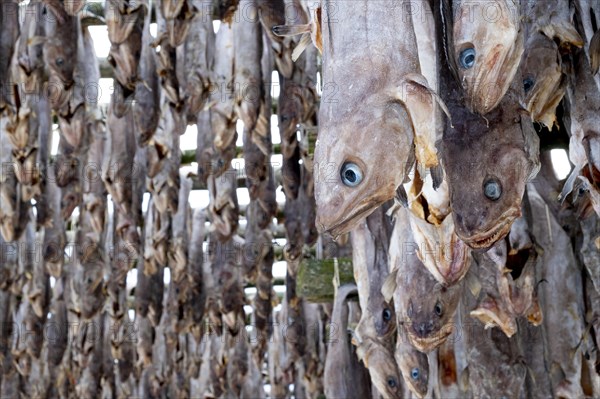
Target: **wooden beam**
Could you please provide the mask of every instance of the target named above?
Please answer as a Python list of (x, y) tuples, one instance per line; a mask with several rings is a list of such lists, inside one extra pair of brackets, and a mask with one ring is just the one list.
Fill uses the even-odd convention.
[[(335, 259), (318, 260), (314, 259), (308, 259), (301, 262), (298, 273), (297, 280), (297, 288), (298, 296), (303, 298), (309, 302), (316, 303), (329, 303), (333, 302), (334, 296), (334, 289), (333, 282), (335, 266), (334, 265)], [(341, 258), (337, 260), (339, 273), (340, 285), (346, 284), (354, 282), (353, 268), (351, 259)]]

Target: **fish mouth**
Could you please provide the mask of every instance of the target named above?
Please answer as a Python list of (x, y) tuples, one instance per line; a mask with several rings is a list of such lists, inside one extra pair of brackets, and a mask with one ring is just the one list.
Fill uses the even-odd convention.
[(317, 222), (317, 229), (320, 235), (328, 231), (333, 237), (337, 237), (349, 231), (358, 224), (362, 217), (368, 217), (377, 207), (386, 201), (379, 198), (375, 198), (368, 201), (357, 207), (337, 223), (331, 226), (327, 226), (322, 223)]
[(513, 207), (504, 213), (500, 218), (500, 222), (496, 226), (485, 232), (476, 234), (469, 237), (463, 236), (457, 228), (456, 232), (460, 239), (471, 248), (476, 250), (481, 249), (487, 249), (489, 248), (498, 241), (504, 238), (510, 231), (510, 229), (515, 219), (521, 216), (520, 208)]
[(451, 334), (453, 330), (451, 324), (443, 327), (438, 331), (426, 337), (419, 337), (415, 334), (409, 330), (408, 336), (410, 343), (418, 350), (424, 353), (428, 353), (442, 345)]

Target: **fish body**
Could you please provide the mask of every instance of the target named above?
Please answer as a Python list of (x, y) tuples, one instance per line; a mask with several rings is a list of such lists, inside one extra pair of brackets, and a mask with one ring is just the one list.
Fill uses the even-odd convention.
[(347, 300), (350, 295), (359, 293), (356, 285), (345, 285), (338, 288), (331, 320), (331, 327), (336, 329), (335, 338), (330, 341), (328, 347), (328, 356), (326, 357), (324, 374), (325, 390), (326, 397), (350, 397), (356, 395), (363, 397), (368, 396), (369, 388), (369, 383), (367, 371), (360, 363), (355, 354), (348, 335), (348, 320), (349, 312)]
[[(315, 171), (315, 193), (317, 212), (317, 227), (321, 233), (327, 231), (336, 236), (348, 231), (380, 205), (394, 197), (396, 189), (404, 180), (413, 158), (413, 144), (417, 147), (416, 160), (425, 167), (437, 166), (437, 153), (432, 149), (422, 152), (418, 151), (428, 143), (427, 137), (435, 126), (434, 101), (426, 80), (421, 74), (416, 40), (411, 20), (405, 13), (408, 2), (381, 1), (373, 2), (355, 2), (337, 3), (336, 18), (345, 23), (329, 21), (330, 15), (323, 14), (323, 93), (319, 114), (319, 131), (314, 155)], [(358, 81), (355, 77), (377, 69), (377, 74)], [(380, 165), (395, 165), (395, 168), (381, 168)]]

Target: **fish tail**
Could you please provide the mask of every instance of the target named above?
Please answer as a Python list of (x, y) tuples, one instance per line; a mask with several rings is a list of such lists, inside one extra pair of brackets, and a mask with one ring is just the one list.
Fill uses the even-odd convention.
[(600, 28), (593, 36), (590, 42), (589, 49), (591, 65), (592, 73), (593, 75), (597, 74), (600, 68)]
[(276, 36), (283, 36), (281, 37), (290, 36), (294, 36), (305, 33), (310, 33), (311, 29), (310, 24), (303, 24), (301, 25), (281, 25), (273, 26), (272, 31)]

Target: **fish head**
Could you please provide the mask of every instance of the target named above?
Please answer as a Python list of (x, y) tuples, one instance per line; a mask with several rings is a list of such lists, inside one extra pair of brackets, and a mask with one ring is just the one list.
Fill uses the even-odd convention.
[(397, 363), (405, 382), (408, 387), (417, 397), (421, 398), (425, 397), (428, 391), (429, 377), (429, 367), (427, 355), (413, 348), (411, 344), (404, 339), (399, 337), (395, 354)]
[(459, 285), (449, 287), (445, 287), (433, 279), (433, 277), (428, 277), (433, 281), (429, 283), (431, 290), (424, 290), (422, 295), (416, 295), (408, 299), (406, 306), (406, 313), (404, 319), (408, 321), (407, 326), (409, 339), (413, 346), (422, 351), (428, 352), (434, 349), (443, 343), (452, 332), (452, 323), (460, 297), (460, 292)]
[(466, 95), (466, 105), (472, 110), (480, 114), (486, 114), (497, 106), (508, 89), (518, 69), (524, 49), (523, 34), (520, 29), (520, 16), (517, 3), (502, 0), (493, 2), (480, 2), (460, 1), (454, 10), (452, 32), (452, 44), (449, 54), (450, 58), (460, 82)]
[(534, 120), (539, 122), (550, 128), (557, 122), (555, 112), (558, 105), (565, 93), (567, 80), (562, 71), (562, 64), (558, 46), (552, 39), (539, 32), (535, 32), (528, 39), (525, 46), (526, 50), (524, 54), (522, 64), (523, 86), (525, 93), (525, 103)]
[(528, 164), (523, 150), (510, 144), (493, 147), (490, 152), (485, 151), (489, 156), (483, 163), (477, 163), (462, 169), (464, 174), (459, 178), (463, 181), (472, 182), (472, 188), (463, 188), (460, 192), (458, 186), (452, 185), (454, 189), (451, 189), (453, 215), (457, 236), (473, 249), (486, 249), (503, 238), (508, 234), (515, 219), (521, 216), (521, 204), (528, 175)]
[(413, 133), (408, 113), (403, 105), (398, 102), (373, 99), (366, 99), (358, 109), (338, 116), (335, 124), (327, 122), (333, 118), (320, 118), (323, 122), (318, 135), (314, 156), (315, 195), (316, 205), (316, 224), (320, 233), (329, 232), (335, 237), (348, 232), (379, 206), (394, 197), (396, 189), (404, 180), (407, 161), (414, 152), (412, 137)]
[(396, 281), (396, 290), (394, 294), (394, 302), (397, 308), (398, 329), (405, 328), (410, 342), (418, 351), (429, 352), (442, 344), (452, 332), (452, 323), (459, 302), (462, 284), (460, 283), (447, 287), (436, 280), (420, 261), (415, 252), (405, 248), (404, 253), (405, 260), (403, 265), (398, 265), (399, 269)]
[(393, 355), (388, 349), (376, 341), (366, 340), (357, 348), (357, 354), (363, 361), (368, 369), (372, 381), (376, 388), (381, 392), (383, 397), (390, 398), (402, 398), (403, 396), (401, 381), (401, 375)]

